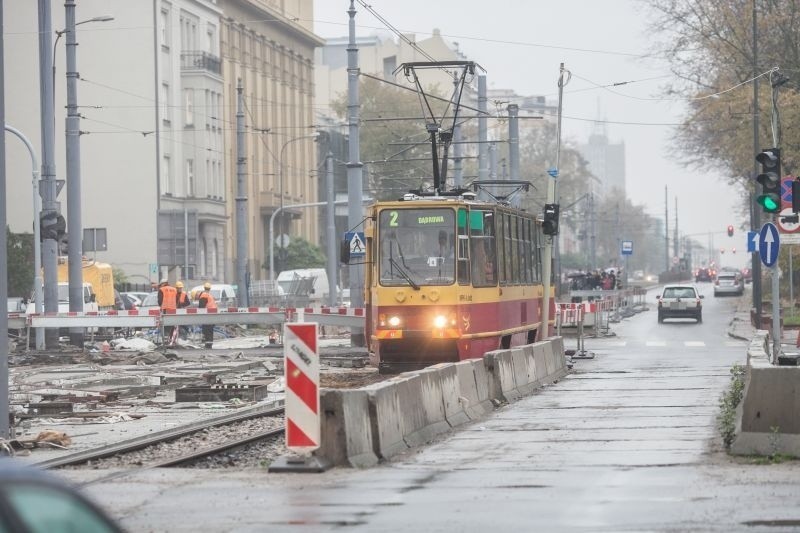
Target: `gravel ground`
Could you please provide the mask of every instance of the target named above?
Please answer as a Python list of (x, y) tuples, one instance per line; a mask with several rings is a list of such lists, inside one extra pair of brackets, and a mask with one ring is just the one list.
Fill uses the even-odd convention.
[[(284, 421), (282, 417), (264, 417), (218, 427), (209, 428), (173, 441), (160, 443), (143, 449), (98, 460), (82, 465), (64, 467), (71, 469), (88, 469), (97, 470), (141, 467), (162, 460), (176, 457), (187, 453), (191, 450), (206, 448), (222, 444), (228, 441), (239, 439), (254, 433), (266, 431), (283, 425)], [(266, 466), (277, 457), (286, 453), (283, 434), (268, 441), (257, 442), (240, 449), (232, 450), (222, 454), (199, 460), (189, 466), (196, 468), (250, 468), (260, 466)]]

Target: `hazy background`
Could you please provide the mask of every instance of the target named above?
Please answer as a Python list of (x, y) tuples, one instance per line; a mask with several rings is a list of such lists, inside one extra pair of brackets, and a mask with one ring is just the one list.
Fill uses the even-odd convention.
[[(646, 7), (636, 0), (587, 0), (531, 1), (497, 0), (490, 2), (471, 0), (371, 0), (370, 5), (400, 31), (417, 34), (417, 39), (425, 38), (437, 27), (446, 39), (457, 42), (468, 58), (485, 67), (490, 88), (511, 88), (521, 95), (544, 95), (555, 104), (557, 100), (557, 78), (561, 61), (573, 75), (563, 94), (563, 139), (584, 143), (597, 119), (606, 121), (609, 142), (624, 141), (626, 152), (626, 195), (636, 204), (643, 204), (650, 215), (664, 218), (664, 185), (669, 193), (670, 234), (675, 220), (674, 204), (677, 195), (679, 232), (691, 235), (704, 246), (709, 244), (708, 234), (713, 232), (714, 248), (727, 248), (722, 265), (743, 266), (749, 258), (746, 251), (745, 221), (741, 215), (738, 195), (715, 169), (689, 170), (681, 166), (681, 155), (672, 154), (669, 148), (674, 129), (669, 125), (679, 122), (684, 102), (658, 99), (658, 89), (671, 79), (666, 61), (641, 58), (650, 51)], [(349, 0), (314, 0), (315, 32), (324, 37), (347, 36)], [(363, 36), (387, 29), (356, 2), (357, 34)], [(736, 227), (735, 237), (729, 239), (725, 233), (728, 223)], [(596, 86), (623, 82), (633, 82), (606, 89)], [(738, 250), (734, 257), (729, 252), (733, 246)]]

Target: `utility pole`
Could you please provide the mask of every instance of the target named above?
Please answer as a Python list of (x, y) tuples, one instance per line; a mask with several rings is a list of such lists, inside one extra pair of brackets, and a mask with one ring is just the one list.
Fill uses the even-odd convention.
[[(453, 128), (453, 136), (452, 140), (453, 144), (453, 187), (456, 189), (460, 189), (463, 185), (463, 173), (462, 160), (463, 150), (461, 134), (461, 126), (457, 121)], [(453, 83), (456, 89), (458, 89), (459, 80), (456, 76)]]
[[(364, 220), (363, 211), (363, 193), (362, 164), (360, 160), (359, 91), (358, 80), (359, 76), (358, 55), (358, 49), (356, 44), (355, 13), (354, 0), (350, 0), (349, 17), (349, 40), (347, 52), (348, 60), (348, 135), (349, 160), (347, 164), (348, 188), (348, 226), (353, 230), (359, 227), (363, 227)], [(351, 264), (349, 268), (351, 305), (356, 308), (362, 308), (364, 304), (364, 271), (363, 264)], [(364, 328), (354, 326), (351, 330), (351, 345), (356, 346), (365, 346)]]
[[(538, 340), (542, 340), (549, 336), (549, 330), (552, 270), (553, 242), (559, 236), (545, 236), (545, 242), (542, 259), (542, 280), (544, 287), (543, 303), (541, 315), (542, 319), (541, 329)], [(560, 162), (561, 123), (563, 104), (563, 88), (570, 78), (565, 79), (565, 75), (569, 76), (569, 72), (565, 70), (564, 63), (560, 63), (558, 86), (559, 90), (557, 118), (556, 157), (555, 175), (547, 177), (547, 185), (546, 204), (553, 204), (557, 195), (557, 178)]]
[(673, 232), (674, 232), (673, 237), (673, 250), (674, 252), (673, 257), (679, 257), (679, 241), (678, 234), (679, 236), (678, 223), (678, 200), (676, 195), (675, 200), (675, 226)]
[(478, 152), (479, 156), (478, 167), (478, 180), (486, 180), (489, 178), (489, 156), (488, 152), (489, 148), (488, 141), (488, 118), (486, 74), (478, 74), (478, 107), (479, 111), (478, 126)]
[[(7, 301), (8, 295), (8, 271), (6, 251), (7, 247), (7, 237), (5, 229), (7, 225), (7, 194), (5, 137), (5, 128), (0, 128), (0, 225), (3, 229), (0, 236), (0, 247), (6, 259), (0, 261), (0, 301)], [(10, 438), (9, 427), (9, 393), (8, 342), (4, 341), (8, 338), (8, 315), (4, 313), (0, 321), (0, 339), (4, 339), (0, 344), (0, 437), (6, 439)], [(4, 40), (3, 7), (0, 2), (0, 124), (5, 125), (4, 80)], [(39, 242), (34, 242), (35, 247), (41, 246)], [(34, 216), (38, 216), (38, 213), (34, 212)]]
[(240, 77), (237, 82), (237, 112), (236, 116), (237, 134), (237, 195), (236, 199), (237, 259), (237, 278), (239, 301), (243, 307), (249, 307), (247, 280), (247, 265), (248, 261), (247, 254), (248, 229), (247, 222), (248, 211), (246, 185), (246, 156), (243, 89)]
[[(70, 312), (83, 312), (82, 240), (82, 217), (80, 159), (80, 116), (77, 103), (77, 81), (78, 77), (76, 56), (77, 42), (76, 35), (75, 0), (65, 0), (66, 59), (67, 67), (66, 77), (67, 86), (66, 153), (67, 217), (68, 242), (69, 308)], [(83, 348), (84, 338), (83, 328), (70, 328), (70, 344)]]
[(337, 246), (337, 242), (335, 234), (334, 189), (334, 180), (333, 153), (329, 150), (325, 158), (327, 197), (326, 226), (327, 274), (329, 282), (329, 305), (332, 307), (337, 305), (338, 291)]
[[(753, 0), (752, 5), (753, 60), (753, 155), (760, 153), (759, 142), (759, 94), (757, 31), (757, 1)], [(756, 328), (761, 328), (762, 312), (762, 298), (761, 265), (759, 254), (752, 254), (751, 270), (752, 274), (753, 298), (753, 306), (755, 310)], [(751, 227), (753, 231), (759, 231), (761, 226), (760, 213), (760, 206), (756, 203), (757, 191), (751, 197), (750, 207), (751, 211)], [(754, 158), (754, 179), (759, 173), (759, 163)]]
[[(45, 312), (52, 313), (58, 312), (58, 291), (57, 268), (58, 246), (55, 233), (59, 209), (55, 172), (54, 153), (54, 121), (52, 35), (51, 4), (50, 0), (38, 0), (38, 27), (40, 94), (40, 110), (42, 167), (40, 192), (42, 196), (42, 210), (41, 217), (47, 224), (43, 223), (41, 229), (43, 238), (42, 247), (42, 260), (44, 272), (44, 294)], [(49, 327), (45, 332), (45, 344), (47, 349), (54, 349), (58, 347), (58, 329)]]
[(509, 139), (508, 142), (509, 160), (510, 180), (514, 181), (519, 180), (519, 135), (518, 108), (518, 104), (508, 104), (507, 109), (509, 115), (508, 128)]
[(668, 189), (665, 184), (665, 273), (669, 272), (670, 268), (669, 245), (669, 226), (668, 203)]
[(590, 261), (591, 269), (593, 270), (597, 268), (596, 263), (596, 215), (594, 197), (593, 193), (590, 193), (589, 197), (591, 234), (590, 237)]

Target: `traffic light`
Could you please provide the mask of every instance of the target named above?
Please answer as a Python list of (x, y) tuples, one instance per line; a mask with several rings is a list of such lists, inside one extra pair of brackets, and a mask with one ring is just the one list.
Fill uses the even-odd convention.
[(732, 225), (728, 225), (727, 228), (727, 234), (730, 238), (731, 237), (734, 235), (734, 226)]
[(725, 249), (723, 248), (720, 249), (720, 254), (724, 254), (725, 253)]
[(756, 200), (758, 204), (762, 206), (763, 210), (768, 213), (778, 213), (781, 207), (780, 190), (781, 170), (780, 149), (776, 148), (771, 148), (763, 151), (756, 156), (756, 160), (762, 165), (762, 173), (757, 176), (756, 181), (762, 185), (761, 193)]
[(542, 226), (543, 232), (545, 235), (554, 236), (558, 234), (559, 216), (559, 204), (545, 204), (544, 209), (544, 218)]

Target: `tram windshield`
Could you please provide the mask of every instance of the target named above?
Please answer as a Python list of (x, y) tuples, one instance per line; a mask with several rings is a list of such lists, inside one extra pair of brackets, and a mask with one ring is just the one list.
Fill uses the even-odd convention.
[(378, 227), (378, 253), (379, 277), (381, 285), (394, 286), (450, 285), (454, 283), (456, 259), (455, 242), (455, 218), (453, 209), (437, 208), (393, 209), (380, 211)]

